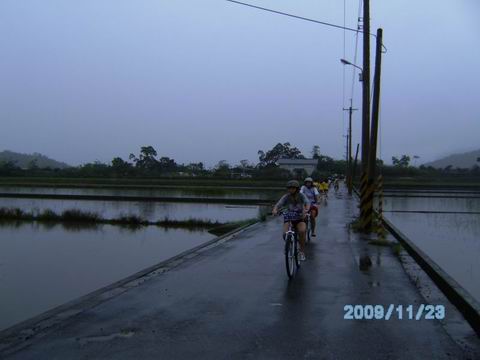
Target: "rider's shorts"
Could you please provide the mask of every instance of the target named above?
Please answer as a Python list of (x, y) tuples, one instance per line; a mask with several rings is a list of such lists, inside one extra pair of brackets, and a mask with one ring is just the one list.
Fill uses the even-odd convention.
[(310, 213), (311, 213), (313, 217), (317, 217), (318, 213), (318, 207), (316, 205), (312, 204), (310, 206)]
[[(306, 223), (304, 219), (301, 219), (297, 220), (291, 220), (291, 222), (293, 227), (295, 227), (300, 223)], [(286, 223), (290, 221), (290, 220), (286, 220), (286, 222), (284, 219), (284, 223)]]

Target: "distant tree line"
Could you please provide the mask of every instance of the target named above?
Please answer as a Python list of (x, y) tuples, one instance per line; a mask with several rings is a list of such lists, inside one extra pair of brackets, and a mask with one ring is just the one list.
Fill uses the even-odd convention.
[[(159, 156), (154, 146), (142, 146), (138, 154), (129, 154), (128, 161), (116, 156), (109, 164), (97, 161), (74, 167), (61, 168), (39, 167), (36, 161), (31, 161), (26, 168), (17, 166), (16, 161), (0, 161), (0, 176), (51, 177), (110, 177), (114, 178), (139, 177), (200, 177), (233, 178), (286, 179), (296, 176), (300, 179), (307, 174), (301, 173), (294, 175), (289, 171), (281, 168), (277, 165), (278, 159), (302, 159), (306, 158), (299, 149), (288, 142), (276, 144), (271, 150), (258, 150), (258, 163), (252, 163), (247, 160), (241, 160), (238, 164), (232, 165), (225, 160), (220, 160), (213, 168), (206, 168), (203, 162), (183, 164), (179, 164), (172, 158), (165, 156)], [(467, 175), (480, 176), (480, 166), (476, 165), (469, 169), (461, 169), (448, 166), (443, 169), (423, 166), (417, 167), (410, 165), (411, 159), (407, 154), (399, 157), (392, 157), (392, 165), (385, 165), (382, 160), (377, 160), (378, 170), (386, 176), (456, 176)], [(344, 174), (346, 169), (346, 161), (334, 159), (321, 153), (319, 145), (314, 145), (311, 151), (311, 158), (318, 160), (317, 168), (312, 175), (315, 179), (320, 179), (332, 174)], [(357, 164), (356, 174), (360, 175), (360, 164)]]

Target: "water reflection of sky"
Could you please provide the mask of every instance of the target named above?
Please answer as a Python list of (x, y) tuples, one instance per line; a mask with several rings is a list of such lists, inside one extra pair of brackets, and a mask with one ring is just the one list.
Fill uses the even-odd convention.
[(134, 231), (116, 226), (102, 225), (90, 229), (78, 228), (74, 231), (68, 231), (61, 226), (53, 226), (49, 228), (37, 223), (24, 223), (18, 227), (11, 224), (0, 228), (0, 330), (121, 279), (215, 237), (204, 231), (169, 230), (151, 226)]
[(0, 193), (24, 193), (45, 194), (68, 195), (99, 195), (120, 196), (173, 197), (215, 198), (255, 199), (276, 199), (282, 192), (277, 190), (229, 189), (219, 187), (217, 188), (192, 188), (138, 189), (116, 188), (63, 188), (41, 187), (28, 187), (6, 186), (0, 186)]
[[(427, 254), (445, 271), (478, 300), (480, 301), (480, 283), (477, 278), (480, 271), (480, 214), (402, 213), (387, 212), (385, 216)], [(394, 198), (386, 198), (386, 210), (417, 211), (422, 210), (437, 211), (461, 211), (480, 212), (480, 199)]]
[(403, 197), (399, 198), (395, 197), (384, 197), (384, 210), (389, 211), (403, 211), (407, 210), (414, 211), (450, 211), (454, 212), (456, 211), (467, 212), (480, 212), (480, 198), (427, 198)]

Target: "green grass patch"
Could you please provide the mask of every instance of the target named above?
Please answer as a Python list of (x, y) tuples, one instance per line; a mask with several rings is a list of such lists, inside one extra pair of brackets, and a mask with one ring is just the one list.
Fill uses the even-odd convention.
[(34, 214), (26, 212), (18, 208), (6, 208), (2, 207), (1, 209), (0, 207), (0, 220), (30, 220), (34, 218)]
[(0, 208), (0, 222), (7, 223), (17, 224), (23, 221), (37, 221), (48, 227), (56, 226), (57, 223), (72, 231), (88, 228), (94, 228), (101, 224), (106, 224), (124, 226), (130, 229), (136, 229), (144, 226), (151, 225), (167, 228), (174, 228), (192, 230), (207, 230), (212, 234), (218, 236), (223, 235), (236, 229), (243, 226), (266, 220), (266, 215), (255, 219), (225, 223), (215, 221), (199, 219), (175, 220), (167, 218), (156, 221), (149, 221), (136, 215), (123, 215), (117, 218), (111, 219), (105, 219), (100, 217), (97, 213), (73, 209), (65, 210), (60, 215), (49, 209), (44, 210), (36, 214), (24, 211), (18, 208)]
[(362, 232), (363, 230), (363, 228), (361, 224), (360, 218), (356, 218), (358, 219), (355, 219), (348, 224), (348, 228), (355, 232)]
[(403, 250), (403, 246), (399, 243), (396, 243), (392, 245), (392, 249), (395, 255), (398, 256), (400, 255)]
[(18, 208), (0, 208), (0, 222), (7, 222), (38, 221), (49, 227), (53, 226), (55, 223), (59, 223), (71, 230), (75, 230), (87, 227), (95, 227), (101, 224), (119, 225), (134, 229), (149, 225), (154, 225), (166, 228), (177, 228), (193, 230), (205, 229), (215, 235), (222, 235), (242, 226), (258, 221), (258, 219), (252, 219), (243, 221), (224, 223), (215, 221), (199, 219), (175, 220), (167, 218), (156, 221), (149, 221), (136, 215), (123, 215), (117, 218), (111, 219), (105, 219), (100, 217), (97, 213), (73, 209), (66, 210), (59, 214), (50, 209), (46, 209), (36, 214), (24, 211)]
[(57, 214), (52, 210), (48, 209), (47, 209), (45, 210), (44, 210), (35, 217), (34, 220), (41, 221), (60, 221), (60, 218), (61, 216)]
[(93, 212), (84, 211), (76, 209), (70, 209), (62, 212), (60, 216), (60, 220), (62, 221), (73, 222), (98, 222), (102, 220), (98, 214)]

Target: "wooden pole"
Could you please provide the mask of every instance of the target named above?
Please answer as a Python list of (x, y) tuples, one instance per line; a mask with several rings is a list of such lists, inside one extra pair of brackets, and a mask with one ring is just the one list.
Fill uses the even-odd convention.
[(371, 229), (373, 220), (373, 201), (375, 190), (376, 163), (377, 149), (378, 125), (379, 119), (381, 76), (382, 46), (383, 31), (380, 27), (377, 31), (376, 46), (375, 68), (374, 81), (373, 107), (372, 112), (372, 119), (369, 154), (368, 167), (368, 177), (366, 194), (365, 215), (365, 230)]

